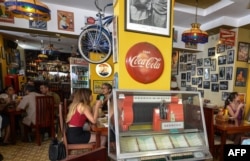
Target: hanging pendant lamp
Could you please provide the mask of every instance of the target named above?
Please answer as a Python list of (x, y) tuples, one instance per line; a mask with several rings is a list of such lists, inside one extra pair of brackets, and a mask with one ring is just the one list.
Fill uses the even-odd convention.
[(200, 28), (200, 24), (198, 23), (197, 22), (197, 14), (198, 4), (198, 0), (196, 0), (196, 9), (195, 22), (191, 24), (191, 26), (192, 28), (183, 32), (182, 35), (182, 41), (186, 43), (191, 43), (195, 44), (199, 43), (203, 44), (208, 42), (208, 36), (207, 32), (201, 30)]
[(5, 0), (4, 4), (13, 15), (18, 18), (24, 18), (30, 20), (36, 20), (49, 21), (51, 17), (50, 16), (50, 10), (47, 5), (46, 5), (42, 3), (38, 0)]

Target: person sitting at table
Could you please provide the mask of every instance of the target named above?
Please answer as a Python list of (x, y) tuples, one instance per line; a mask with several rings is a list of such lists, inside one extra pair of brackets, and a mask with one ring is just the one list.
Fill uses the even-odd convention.
[(60, 101), (60, 97), (57, 93), (50, 90), (50, 87), (48, 83), (44, 83), (40, 85), (40, 92), (45, 95), (49, 96), (53, 96), (55, 105), (58, 106), (61, 100)]
[[(83, 129), (83, 126), (88, 119), (92, 124), (96, 124), (97, 122), (98, 115), (98, 111), (101, 106), (101, 101), (99, 100), (96, 101), (95, 104), (92, 109), (93, 113), (91, 113), (91, 109), (90, 104), (93, 98), (91, 90), (87, 88), (83, 88), (81, 89), (77, 89), (74, 94), (74, 96), (72, 102), (69, 106), (69, 111), (67, 115), (66, 122), (68, 126), (66, 133), (67, 135), (68, 143), (72, 144), (81, 143), (89, 143), (96, 142), (96, 136), (95, 134)], [(101, 136), (101, 145), (105, 145), (106, 141), (106, 137), (105, 136)]]
[[(237, 92), (231, 92), (228, 97), (225, 101), (224, 110), (227, 110), (228, 112), (229, 117), (230, 117), (236, 121), (234, 122), (238, 122), (241, 121), (243, 116), (244, 104), (240, 102), (240, 100)], [(240, 144), (240, 140), (243, 135), (244, 137), (244, 134), (237, 134), (229, 136), (230, 139), (234, 140), (235, 145), (236, 144)]]
[[(22, 122), (25, 128), (27, 128), (32, 124), (36, 125), (36, 100), (36, 96), (42, 96), (42, 94), (37, 93), (36, 90), (35, 86), (31, 85), (26, 85), (24, 88), (25, 95), (17, 106), (16, 109), (17, 111), (21, 110), (25, 110), (26, 112), (25, 116), (23, 117)], [(24, 133), (23, 139), (26, 141), (27, 141), (28, 134)], [(23, 131), (26, 132), (26, 131), (27, 130)]]
[(103, 83), (101, 88), (102, 92), (101, 94), (97, 95), (96, 101), (97, 100), (101, 100), (102, 102), (102, 111), (106, 111), (108, 110), (108, 106), (107, 104), (109, 97), (109, 96), (112, 92), (112, 85), (108, 83)]
[[(7, 100), (7, 97), (3, 98), (2, 96), (4, 95), (0, 95), (0, 139), (1, 137), (0, 141), (0, 145), (3, 146), (5, 146), (9, 144), (10, 132), (10, 121), (7, 115), (5, 115), (3, 111), (5, 110), (7, 103), (6, 98)], [(2, 139), (2, 131), (4, 131), (4, 136)]]

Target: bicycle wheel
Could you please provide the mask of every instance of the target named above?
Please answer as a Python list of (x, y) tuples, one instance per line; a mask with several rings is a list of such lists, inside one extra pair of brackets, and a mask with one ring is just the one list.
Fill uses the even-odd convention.
[(99, 29), (95, 27), (91, 27), (82, 31), (78, 39), (78, 46), (80, 53), (84, 59), (90, 63), (97, 64), (103, 63), (104, 62), (111, 56), (112, 52), (112, 45), (110, 36), (105, 29)]

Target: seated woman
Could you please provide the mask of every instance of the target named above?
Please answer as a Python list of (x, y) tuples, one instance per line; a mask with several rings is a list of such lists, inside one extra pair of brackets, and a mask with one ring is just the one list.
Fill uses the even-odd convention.
[[(81, 143), (89, 143), (96, 142), (96, 136), (95, 134), (83, 129), (83, 126), (87, 120), (93, 124), (97, 124), (98, 111), (101, 106), (101, 102), (100, 100), (96, 101), (96, 102), (92, 110), (93, 112), (92, 114), (90, 104), (93, 98), (91, 89), (84, 88), (82, 89), (78, 89), (74, 94), (73, 100), (69, 107), (69, 111), (66, 120), (67, 125), (68, 123), (67, 133), (66, 131), (68, 142), (68, 143), (72, 144)], [(106, 142), (106, 138), (105, 136), (101, 136), (101, 145), (104, 146)]]
[[(235, 121), (236, 122), (241, 121), (243, 116), (243, 114), (244, 104), (240, 102), (240, 100), (237, 92), (234, 92), (230, 93), (228, 97), (225, 101), (224, 109), (227, 109), (228, 111), (229, 117), (233, 118)], [(234, 140), (234, 144), (240, 144), (240, 140), (243, 135), (244, 137), (244, 134), (234, 134), (236, 135), (232, 135), (231, 134), (230, 139)]]

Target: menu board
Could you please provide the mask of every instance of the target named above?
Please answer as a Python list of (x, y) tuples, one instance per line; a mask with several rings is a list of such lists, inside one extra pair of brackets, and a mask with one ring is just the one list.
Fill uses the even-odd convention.
[(185, 138), (184, 135), (180, 134), (174, 134), (176, 135), (171, 135), (170, 137), (173, 144), (175, 148), (188, 147), (188, 143), (187, 143)]
[(137, 137), (137, 141), (139, 146), (140, 151), (145, 151), (156, 150), (156, 146), (154, 140), (152, 136), (139, 136), (141, 137)]
[(185, 137), (188, 142), (190, 146), (202, 146), (203, 144), (203, 143), (200, 137), (197, 133), (187, 133), (189, 134), (185, 134)]
[(173, 148), (173, 146), (170, 140), (169, 136), (163, 135), (158, 135), (154, 136), (154, 139), (158, 150), (169, 149)]
[(138, 152), (139, 150), (136, 139), (136, 137), (121, 137), (120, 140), (120, 148), (122, 153), (131, 152)]

